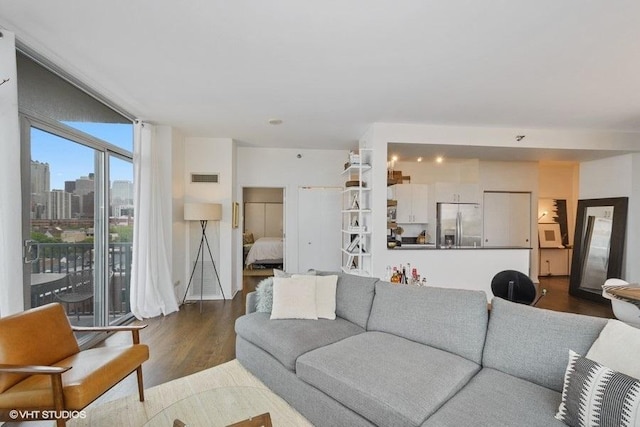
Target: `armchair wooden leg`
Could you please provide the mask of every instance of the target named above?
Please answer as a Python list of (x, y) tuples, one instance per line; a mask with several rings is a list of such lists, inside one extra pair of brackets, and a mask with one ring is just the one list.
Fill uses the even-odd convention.
[(144, 390), (143, 383), (142, 366), (139, 366), (136, 370), (137, 374), (137, 378), (139, 395), (140, 401), (143, 402), (144, 400)]
[[(57, 414), (55, 415), (57, 416), (61, 415), (64, 408), (64, 399), (61, 374), (56, 374), (51, 376), (52, 387), (53, 393), (54, 407)], [(56, 418), (56, 423), (57, 427), (66, 427), (66, 418)]]

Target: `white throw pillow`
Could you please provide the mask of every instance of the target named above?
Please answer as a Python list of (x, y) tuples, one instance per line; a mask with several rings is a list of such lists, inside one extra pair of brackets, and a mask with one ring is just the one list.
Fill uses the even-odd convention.
[(274, 276), (275, 277), (289, 278), (293, 276), (294, 275), (301, 275), (310, 276), (308, 275), (315, 276), (317, 271), (313, 270), (309, 270), (308, 272), (298, 273), (292, 273), (286, 272), (282, 270), (274, 268), (273, 270)]
[(316, 291), (315, 276), (302, 276), (295, 278), (284, 278), (274, 277), (273, 282), (273, 304), (270, 319), (317, 319), (316, 298)]
[(618, 320), (610, 319), (607, 324), (603, 329), (597, 339), (593, 344), (585, 357), (617, 371), (640, 380), (640, 363), (637, 358), (640, 353), (640, 329), (635, 328)]
[[(317, 317), (327, 319), (334, 320), (336, 317), (335, 310), (336, 312), (336, 297), (337, 283), (338, 275), (330, 275), (326, 276), (310, 276), (315, 278), (316, 288), (316, 301)], [(309, 276), (293, 275), (292, 278), (309, 277)]]

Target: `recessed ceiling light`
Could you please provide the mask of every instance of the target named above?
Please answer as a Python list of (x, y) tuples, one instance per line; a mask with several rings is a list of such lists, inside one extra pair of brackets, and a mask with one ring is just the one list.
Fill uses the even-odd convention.
[(441, 156), (437, 156), (439, 157), (436, 157), (436, 162), (438, 163), (442, 163), (444, 160), (445, 159)]
[(283, 123), (283, 120), (279, 119), (272, 119), (268, 120), (268, 123), (272, 125), (279, 125)]

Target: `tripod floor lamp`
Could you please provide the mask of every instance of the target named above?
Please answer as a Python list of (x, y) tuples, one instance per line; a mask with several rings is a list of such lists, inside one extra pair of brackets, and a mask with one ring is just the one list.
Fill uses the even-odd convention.
[(185, 203), (184, 208), (184, 219), (187, 221), (200, 221), (202, 234), (197, 255), (187, 287), (183, 299), (182, 303), (185, 303), (190, 286), (197, 267), (198, 261), (201, 256), (201, 272), (200, 303), (200, 311), (202, 311), (204, 276), (204, 255), (205, 257), (204, 246), (206, 245), (223, 298), (226, 299), (222, 288), (221, 283), (208, 241), (206, 230), (208, 221), (219, 221), (222, 217), (222, 205), (213, 203)]

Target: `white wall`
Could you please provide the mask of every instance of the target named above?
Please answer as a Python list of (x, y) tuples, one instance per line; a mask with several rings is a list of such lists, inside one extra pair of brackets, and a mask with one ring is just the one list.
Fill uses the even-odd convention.
[[(394, 170), (403, 172), (403, 176), (410, 176), (410, 183), (417, 184), (429, 184), (439, 182), (454, 182), (458, 183), (471, 182), (477, 182), (478, 176), (478, 161), (465, 161), (453, 160), (451, 161), (446, 161), (441, 164), (430, 162), (417, 162), (399, 161), (395, 163)], [(466, 169), (470, 169), (474, 172), (470, 173)], [(470, 174), (474, 179), (470, 180)]]
[(0, 86), (0, 139), (2, 146), (2, 156), (0, 156), (0, 296), (0, 316), (4, 316), (24, 310), (23, 289), (23, 265), (21, 256), (22, 226), (21, 208), (20, 141), (18, 118), (17, 85), (17, 78), (15, 54), (15, 38), (13, 33), (2, 29), (3, 36), (0, 40), (0, 80), (10, 79)]
[(625, 241), (625, 253), (623, 261), (622, 278), (631, 282), (640, 282), (640, 269), (638, 261), (638, 253), (640, 253), (639, 225), (640, 217), (640, 154), (630, 154), (593, 161), (580, 163), (580, 170), (579, 199), (587, 199), (617, 197), (629, 197), (629, 204), (627, 218), (627, 233)]
[[(184, 202), (193, 202), (221, 203), (223, 208), (222, 220), (218, 222), (209, 222), (207, 229), (207, 235), (224, 293), (227, 299), (232, 297), (238, 286), (231, 267), (233, 262), (235, 243), (234, 234), (238, 234), (236, 229), (232, 229), (232, 205), (234, 194), (234, 172), (235, 142), (229, 138), (186, 138), (184, 144), (184, 177), (185, 189)], [(194, 221), (188, 224), (187, 245), (184, 250), (187, 255), (187, 260), (183, 266), (187, 280), (193, 267), (200, 240), (201, 233), (200, 224)], [(219, 183), (191, 183), (191, 173), (219, 173)], [(216, 281), (214, 281), (204, 286), (204, 299), (217, 299), (221, 297)], [(187, 282), (179, 287), (182, 295), (186, 288)], [(205, 271), (205, 280), (214, 273)], [(194, 288), (193, 282), (192, 289), (199, 289), (199, 285)], [(207, 251), (205, 260), (209, 258)]]
[[(317, 150), (262, 148), (238, 147), (238, 159), (237, 163), (238, 177), (238, 194), (242, 194), (242, 187), (279, 187), (284, 188), (285, 205), (285, 268), (289, 271), (297, 272), (299, 263), (298, 256), (298, 227), (305, 226), (297, 222), (298, 204), (298, 188), (306, 186), (329, 187), (342, 187), (344, 178), (341, 174), (344, 164), (348, 159), (348, 150)], [(236, 263), (236, 271), (242, 273), (241, 256)]]

